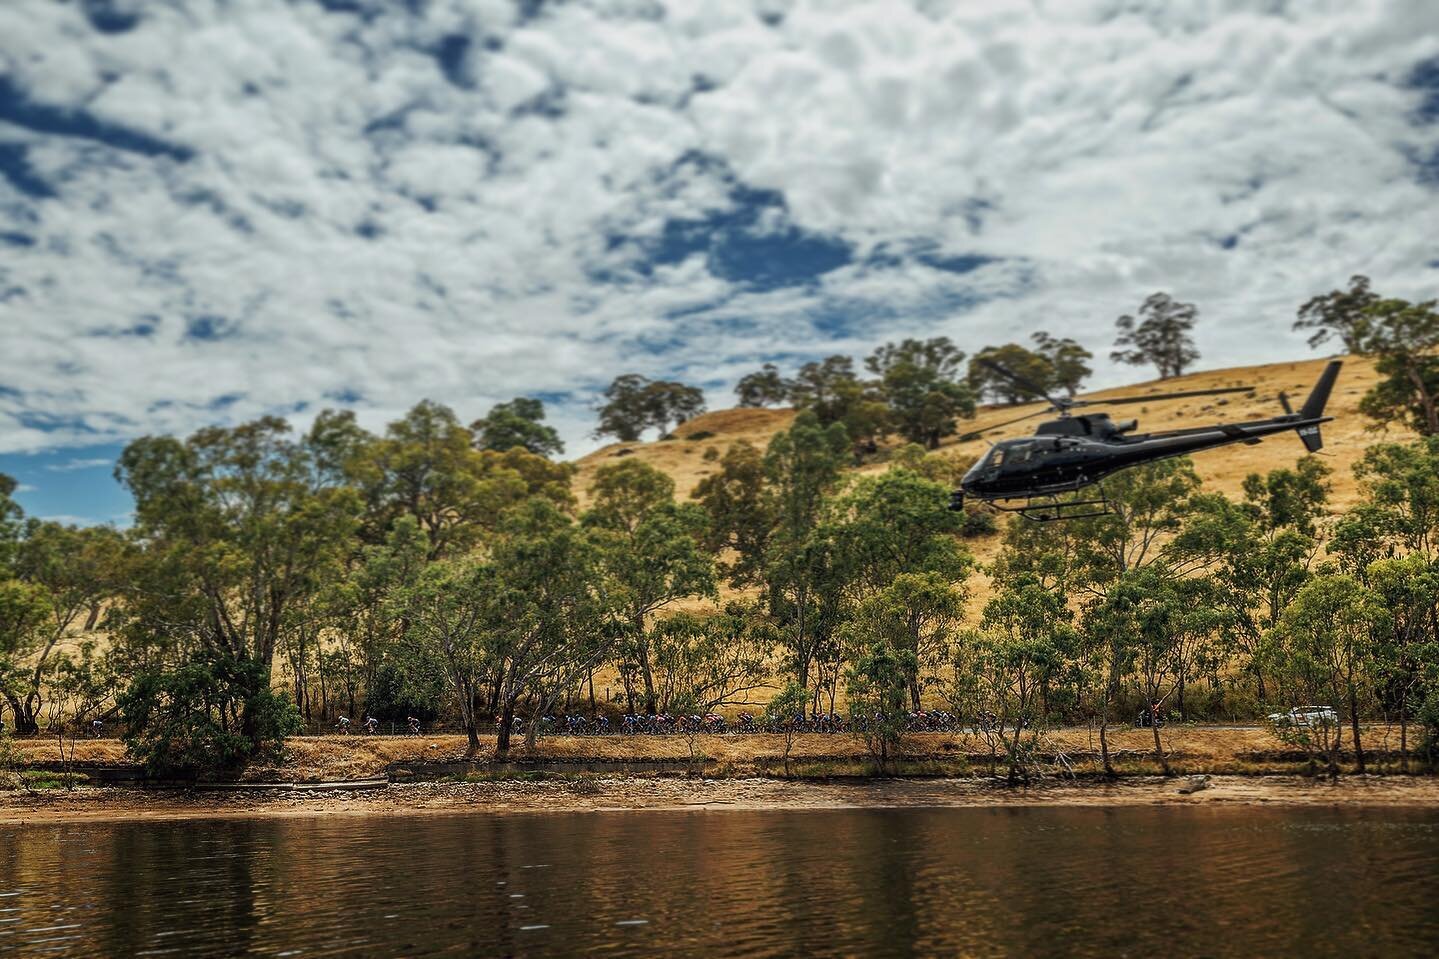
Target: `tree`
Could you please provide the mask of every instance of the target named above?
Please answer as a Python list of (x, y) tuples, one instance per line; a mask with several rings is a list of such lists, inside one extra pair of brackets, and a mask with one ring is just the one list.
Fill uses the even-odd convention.
[[(150, 708), (155, 696), (183, 711), (200, 692), (189, 686), (168, 691), (163, 676), (186, 662), (203, 663), (203, 670), (187, 674), (187, 683), (201, 683), (208, 675), (218, 686), (204, 707), (233, 717), (242, 747), (259, 751), (271, 737), (266, 727), (279, 709), (269, 692), (270, 671), (285, 629), (293, 627), (295, 612), (320, 589), (323, 578), (337, 573), (358, 527), (360, 502), (352, 489), (321, 483), (312, 449), (291, 439), (285, 421), (269, 417), (236, 427), (203, 429), (184, 441), (168, 437), (145, 437), (129, 444), (120, 457), (116, 475), (136, 499), (136, 535), (145, 548), (132, 569), (133, 583), (117, 621), (118, 651), (136, 672), (133, 722), (167, 722), (165, 709)], [(180, 748), (168, 734), (154, 737), (143, 726), (131, 727), (138, 748)]]
[(896, 650), (881, 640), (873, 640), (846, 673), (851, 726), (863, 733), (871, 753), (877, 760), (882, 771), (886, 767), (891, 753), (901, 744), (907, 721), (907, 679), (918, 668), (908, 653)]
[(1004, 748), (1007, 762), (1007, 779), (1011, 785), (1027, 779), (1045, 717), (1044, 695), (1075, 641), (1070, 612), (1061, 596), (1030, 578), (1006, 584), (985, 606), (982, 622), (961, 667), (971, 680), (970, 695), (962, 697), (975, 716), (990, 715), (994, 721), (984, 724)]
[(533, 398), (519, 397), (509, 402), (497, 404), (482, 418), (474, 422), (470, 428), (474, 436), (474, 444), (477, 449), (501, 452), (518, 447), (540, 456), (555, 456), (563, 453), (564, 447), (556, 430), (542, 422), (545, 417), (543, 401)]
[(765, 707), (762, 724), (765, 729), (778, 729), (784, 738), (783, 761), (786, 778), (790, 775), (790, 757), (794, 742), (802, 726), (809, 697), (809, 690), (798, 682), (790, 681), (773, 696)]
[(527, 749), (533, 749), (540, 722), (565, 692), (572, 689), (611, 653), (624, 634), (623, 616), (634, 612), (634, 595), (615, 596), (604, 574), (605, 553), (592, 534), (546, 500), (532, 497), (507, 515), (489, 559), (502, 586), (486, 650), (499, 684), (501, 721), (497, 744), (498, 755), (507, 754), (515, 710), (522, 697), (529, 696), (530, 714), (526, 732)]
[(1400, 299), (1383, 299), (1369, 305), (1359, 326), (1358, 353), (1376, 358), (1376, 368), (1383, 378), (1361, 399), (1360, 410), (1383, 426), (1395, 422), (1407, 423), (1424, 436), (1439, 436), (1439, 314), (1435, 300), (1413, 303)]
[(652, 381), (638, 374), (626, 374), (616, 378), (604, 392), (605, 403), (600, 407), (600, 423), (595, 433), (597, 437), (612, 435), (624, 442), (638, 441), (646, 429), (657, 428), (662, 436), (667, 435), (671, 423), (682, 423), (705, 410), (703, 393), (700, 389), (671, 381)]
[(400, 419), (388, 425), (384, 436), (367, 444), (350, 465), (351, 484), (358, 488), (367, 505), (366, 540), (381, 543), (399, 516), (413, 516), (429, 542), (427, 558), (432, 561), (469, 552), (490, 531), (508, 508), (533, 495), (545, 496), (564, 509), (574, 504), (569, 484), (575, 468), (570, 464), (553, 462), (516, 445), (500, 451), (473, 449), (472, 436), (447, 406), (423, 400)]
[[(1175, 550), (1211, 564), (1211, 580), (1219, 586), (1212, 598), (1228, 613), (1223, 621), (1231, 650), (1242, 654), (1244, 665), (1253, 673), (1259, 701), (1266, 700), (1267, 691), (1259, 652), (1264, 635), (1277, 626), (1282, 613), (1309, 578), (1321, 544), (1318, 522), (1324, 515), (1328, 499), (1328, 469), (1318, 458), (1306, 457), (1298, 461), (1295, 468), (1248, 475), (1243, 482), (1244, 500), (1237, 504), (1218, 493), (1197, 495), (1190, 501), (1193, 508), (1175, 542)], [(1183, 710), (1183, 676), (1177, 693)]]
[(841, 423), (822, 426), (816, 413), (807, 410), (799, 414), (790, 428), (772, 438), (764, 458), (766, 512), (774, 522), (762, 564), (766, 607), (780, 630), (780, 641), (789, 659), (788, 665), (802, 686), (810, 689), (811, 671), (822, 649), (833, 646), (845, 601), (846, 573), (830, 530), (819, 528), (827, 497), (838, 485), (849, 437)]
[(763, 407), (783, 404), (789, 401), (792, 387), (782, 376), (776, 366), (770, 363), (765, 363), (761, 370), (748, 374), (740, 379), (736, 385), (735, 392), (741, 407)]
[(1340, 555), (1349, 571), (1357, 573), (1373, 561), (1400, 552), (1416, 553), (1431, 561), (1439, 558), (1439, 437), (1425, 437), (1408, 444), (1383, 443), (1370, 446), (1353, 469), (1366, 494), (1366, 500), (1342, 517), (1335, 527), (1333, 535), (1333, 550)]
[(912, 707), (916, 712), (922, 708), (923, 670), (936, 668), (949, 659), (951, 645), (964, 612), (965, 591), (943, 574), (934, 572), (900, 573), (890, 585), (861, 601), (856, 612), (854, 627), (858, 633), (878, 637), (911, 657), (916, 671), (906, 678)]
[[(32, 519), (27, 524), (15, 555), (15, 569), (31, 597), (30, 603), (40, 603), (48, 613), (43, 623), (30, 623), (28, 629), (15, 629), (24, 619), (23, 615), (0, 635), (0, 686), (15, 717), (17, 732), (37, 732), (45, 685), (70, 657), (61, 644), (97, 626), (103, 602), (119, 590), (122, 561), (127, 550), (119, 533), (107, 527), (82, 528)], [(14, 605), (19, 594), (11, 593), (12, 616), (27, 604)]]
[(775, 519), (772, 498), (766, 495), (764, 455), (751, 444), (742, 440), (729, 446), (720, 462), (718, 471), (700, 481), (692, 495), (709, 516), (703, 546), (716, 555), (731, 550), (735, 559), (730, 562), (720, 561), (724, 573), (733, 587), (742, 587), (759, 582)]
[(493, 630), (513, 625), (506, 621), (511, 609), (496, 567), (464, 557), (429, 564), (412, 584), (395, 592), (395, 616), (404, 618), (408, 625), (406, 636), (432, 658), (442, 664), (473, 754), (479, 747), (477, 706), (481, 687), (493, 650), (487, 646), (494, 636)]
[(1112, 361), (1135, 365), (1154, 364), (1162, 380), (1179, 376), (1200, 357), (1191, 335), (1198, 313), (1194, 305), (1175, 301), (1167, 293), (1157, 292), (1148, 297), (1141, 306), (1138, 317), (1125, 314), (1115, 322), (1119, 333), (1111, 357)]
[[(1268, 651), (1278, 669), (1284, 672), (1292, 688), (1316, 705), (1330, 703), (1347, 710), (1353, 741), (1357, 773), (1366, 772), (1360, 724), (1361, 698), (1367, 697), (1373, 677), (1372, 627), (1384, 614), (1376, 596), (1354, 577), (1344, 574), (1331, 574), (1314, 578), (1300, 590), (1280, 621)], [(1337, 775), (1338, 736), (1334, 738), (1327, 749), (1330, 774)]]
[(889, 428), (889, 409), (880, 384), (862, 380), (855, 373), (852, 358), (836, 354), (823, 360), (804, 364), (790, 385), (790, 401), (797, 410), (813, 412), (821, 425), (842, 424), (857, 450), (871, 446), (875, 438), (884, 435)]
[(768, 658), (775, 645), (775, 632), (753, 606), (731, 602), (724, 610), (705, 616), (680, 612), (668, 617), (652, 629), (653, 663), (661, 713), (707, 713), (726, 705), (749, 704), (749, 696), (766, 684)]
[(993, 362), (1047, 390), (1053, 386), (1054, 369), (1045, 357), (1018, 344), (1011, 343), (995, 347), (987, 347), (979, 351), (969, 362), (967, 378), (968, 385), (980, 396), (989, 396), (991, 400), (1012, 405), (1031, 402), (1044, 399), (985, 365), (983, 361)]
[(300, 721), (294, 704), (270, 688), (268, 670), (262, 662), (250, 657), (237, 657), (221, 646), (201, 646), (185, 661), (140, 671), (119, 700), (126, 731), (124, 739), (129, 753), (142, 762), (150, 775), (197, 779), (235, 772), (255, 758), (279, 759), (286, 737), (299, 731)]
[(644, 684), (645, 709), (653, 714), (658, 706), (651, 653), (650, 618), (653, 613), (686, 596), (715, 594), (714, 559), (699, 546), (707, 528), (705, 512), (693, 504), (675, 505), (673, 479), (648, 465), (632, 459), (598, 469), (590, 491), (593, 504), (584, 517), (585, 526), (595, 531), (609, 596), (627, 625), (625, 661), (621, 667), (633, 667)]
[(1387, 716), (1396, 713), (1399, 718), (1401, 761), (1406, 772), (1408, 767), (1408, 726), (1411, 716), (1422, 703), (1434, 679), (1435, 664), (1439, 664), (1439, 566), (1418, 555), (1377, 561), (1366, 569), (1364, 579), (1377, 599), (1378, 618), (1375, 630), (1375, 676), (1381, 703)]
[(1087, 362), (1094, 357), (1091, 352), (1071, 338), (1056, 338), (1045, 332), (1041, 331), (1033, 334), (1031, 338), (1036, 345), (1035, 352), (1046, 360), (1050, 367), (1048, 385), (1064, 391), (1068, 396), (1074, 396), (1092, 372)]
[(906, 339), (898, 344), (888, 343), (878, 348), (866, 361), (866, 368), (879, 377), (881, 389), (897, 432), (910, 441), (923, 444), (930, 449), (937, 449), (941, 438), (957, 432), (957, 418), (974, 416), (975, 401), (972, 389), (959, 377), (964, 355), (946, 336), (926, 340)]
[(1349, 290), (1336, 290), (1312, 297), (1298, 308), (1294, 329), (1312, 331), (1308, 342), (1311, 347), (1317, 347), (1332, 337), (1338, 337), (1347, 353), (1360, 353), (1364, 328), (1369, 322), (1368, 309), (1380, 300), (1379, 296), (1370, 290), (1370, 279), (1363, 275), (1355, 275), (1350, 278)]

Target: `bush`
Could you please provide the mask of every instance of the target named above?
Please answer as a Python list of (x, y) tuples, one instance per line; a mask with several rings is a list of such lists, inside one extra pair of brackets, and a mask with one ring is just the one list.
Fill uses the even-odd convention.
[(994, 534), (997, 530), (997, 520), (994, 512), (989, 508), (973, 504), (965, 506), (963, 521), (960, 532), (963, 537), (970, 538)]
[(279, 758), (285, 738), (301, 729), (300, 715), (289, 698), (270, 689), (268, 671), (262, 662), (201, 654), (182, 666), (150, 668), (138, 674), (119, 701), (127, 730), (125, 741), (130, 756), (143, 763), (149, 775), (196, 779), (236, 773), (255, 758)]
[(700, 430), (688, 434), (684, 437), (688, 441), (700, 441), (714, 437), (715, 432), (707, 430)]

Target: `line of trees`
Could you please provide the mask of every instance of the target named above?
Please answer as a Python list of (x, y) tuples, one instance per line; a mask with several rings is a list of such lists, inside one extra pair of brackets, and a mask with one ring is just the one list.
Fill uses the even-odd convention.
[[(1024, 776), (1046, 723), (1094, 723), (1104, 766), (1113, 769), (1108, 731), (1155, 703), (1172, 715), (1254, 717), (1277, 705), (1328, 704), (1343, 710), (1345, 733), (1301, 743), (1333, 770), (1343, 741), (1365, 765), (1361, 717), (1394, 718), (1407, 755), (1412, 722), (1439, 729), (1439, 435), (1369, 447), (1356, 469), (1364, 496), (1336, 517), (1322, 460), (1247, 478), (1238, 500), (1206, 489), (1184, 459), (1127, 471), (1105, 483), (1114, 513), (1060, 524), (1009, 524), (982, 605), (973, 600), (977, 569), (965, 536), (985, 532), (941, 507), (965, 462), (917, 442), (897, 451), (884, 474), (855, 475), (847, 396), (819, 363), (803, 381), (811, 402), (766, 448), (732, 443), (688, 502), (677, 501), (673, 479), (636, 459), (619, 459), (595, 472), (579, 509), (572, 466), (540, 455), (554, 447), (537, 404), (505, 403), (467, 429), (447, 407), (424, 401), (378, 434), (360, 428), (350, 413), (325, 411), (303, 435), (275, 417), (179, 437), (143, 437), (126, 447), (115, 472), (137, 503), (133, 529), (75, 528), (22, 516), (11, 479), (0, 477), (0, 697), (18, 731), (98, 717), (121, 719), (132, 751), (156, 771), (191, 773), (231, 769), (276, 749), (302, 724), (370, 714), (382, 720), (441, 719), (464, 728), (474, 746), (496, 718), (503, 753), (516, 716), (532, 719), (554, 711), (697, 712), (764, 699), (767, 686), (784, 686), (781, 702), (821, 712), (848, 710), (886, 756), (909, 711), (937, 703), (985, 724), (1012, 777)], [(1300, 322), (1352, 333), (1359, 348), (1378, 352), (1431, 321), (1434, 305), (1377, 299), (1347, 320), (1348, 300), (1302, 308)], [(865, 365), (880, 383), (959, 381), (960, 355), (944, 340), (884, 347)], [(1426, 357), (1396, 354), (1377, 395), (1396, 396), (1406, 419), (1424, 426)], [(595, 693), (597, 672), (619, 688), (610, 702)], [(1161, 732), (1154, 729), (1155, 760), (1168, 763)]]

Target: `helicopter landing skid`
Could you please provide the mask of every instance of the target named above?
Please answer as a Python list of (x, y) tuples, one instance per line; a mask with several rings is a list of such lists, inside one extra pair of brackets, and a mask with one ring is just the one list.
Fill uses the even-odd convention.
[(1026, 520), (1033, 522), (1050, 522), (1097, 517), (1111, 514), (1110, 504), (1102, 495), (1096, 499), (1062, 501), (1052, 496), (1027, 498), (1022, 505), (1005, 505), (996, 501), (991, 501), (991, 505), (1000, 510), (1016, 513)]

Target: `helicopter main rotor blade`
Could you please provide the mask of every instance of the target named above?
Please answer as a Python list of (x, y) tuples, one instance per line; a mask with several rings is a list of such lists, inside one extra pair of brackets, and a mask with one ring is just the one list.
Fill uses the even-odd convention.
[(1010, 370), (999, 363), (984, 357), (976, 357), (977, 363), (1001, 375), (1033, 395), (1044, 399), (1057, 409), (1062, 408), (1061, 401), (1055, 399), (1044, 389), (1025, 377)]
[(1001, 423), (986, 426), (980, 433), (987, 433), (1013, 425), (1033, 418), (1051, 413), (1052, 409), (1041, 409)]
[(1122, 405), (1185, 398), (1235, 393), (1251, 393), (1255, 391), (1253, 387), (1232, 387), (1145, 395), (1107, 399), (1100, 398), (1075, 400), (1071, 405), (1076, 406), (1093, 406)]

